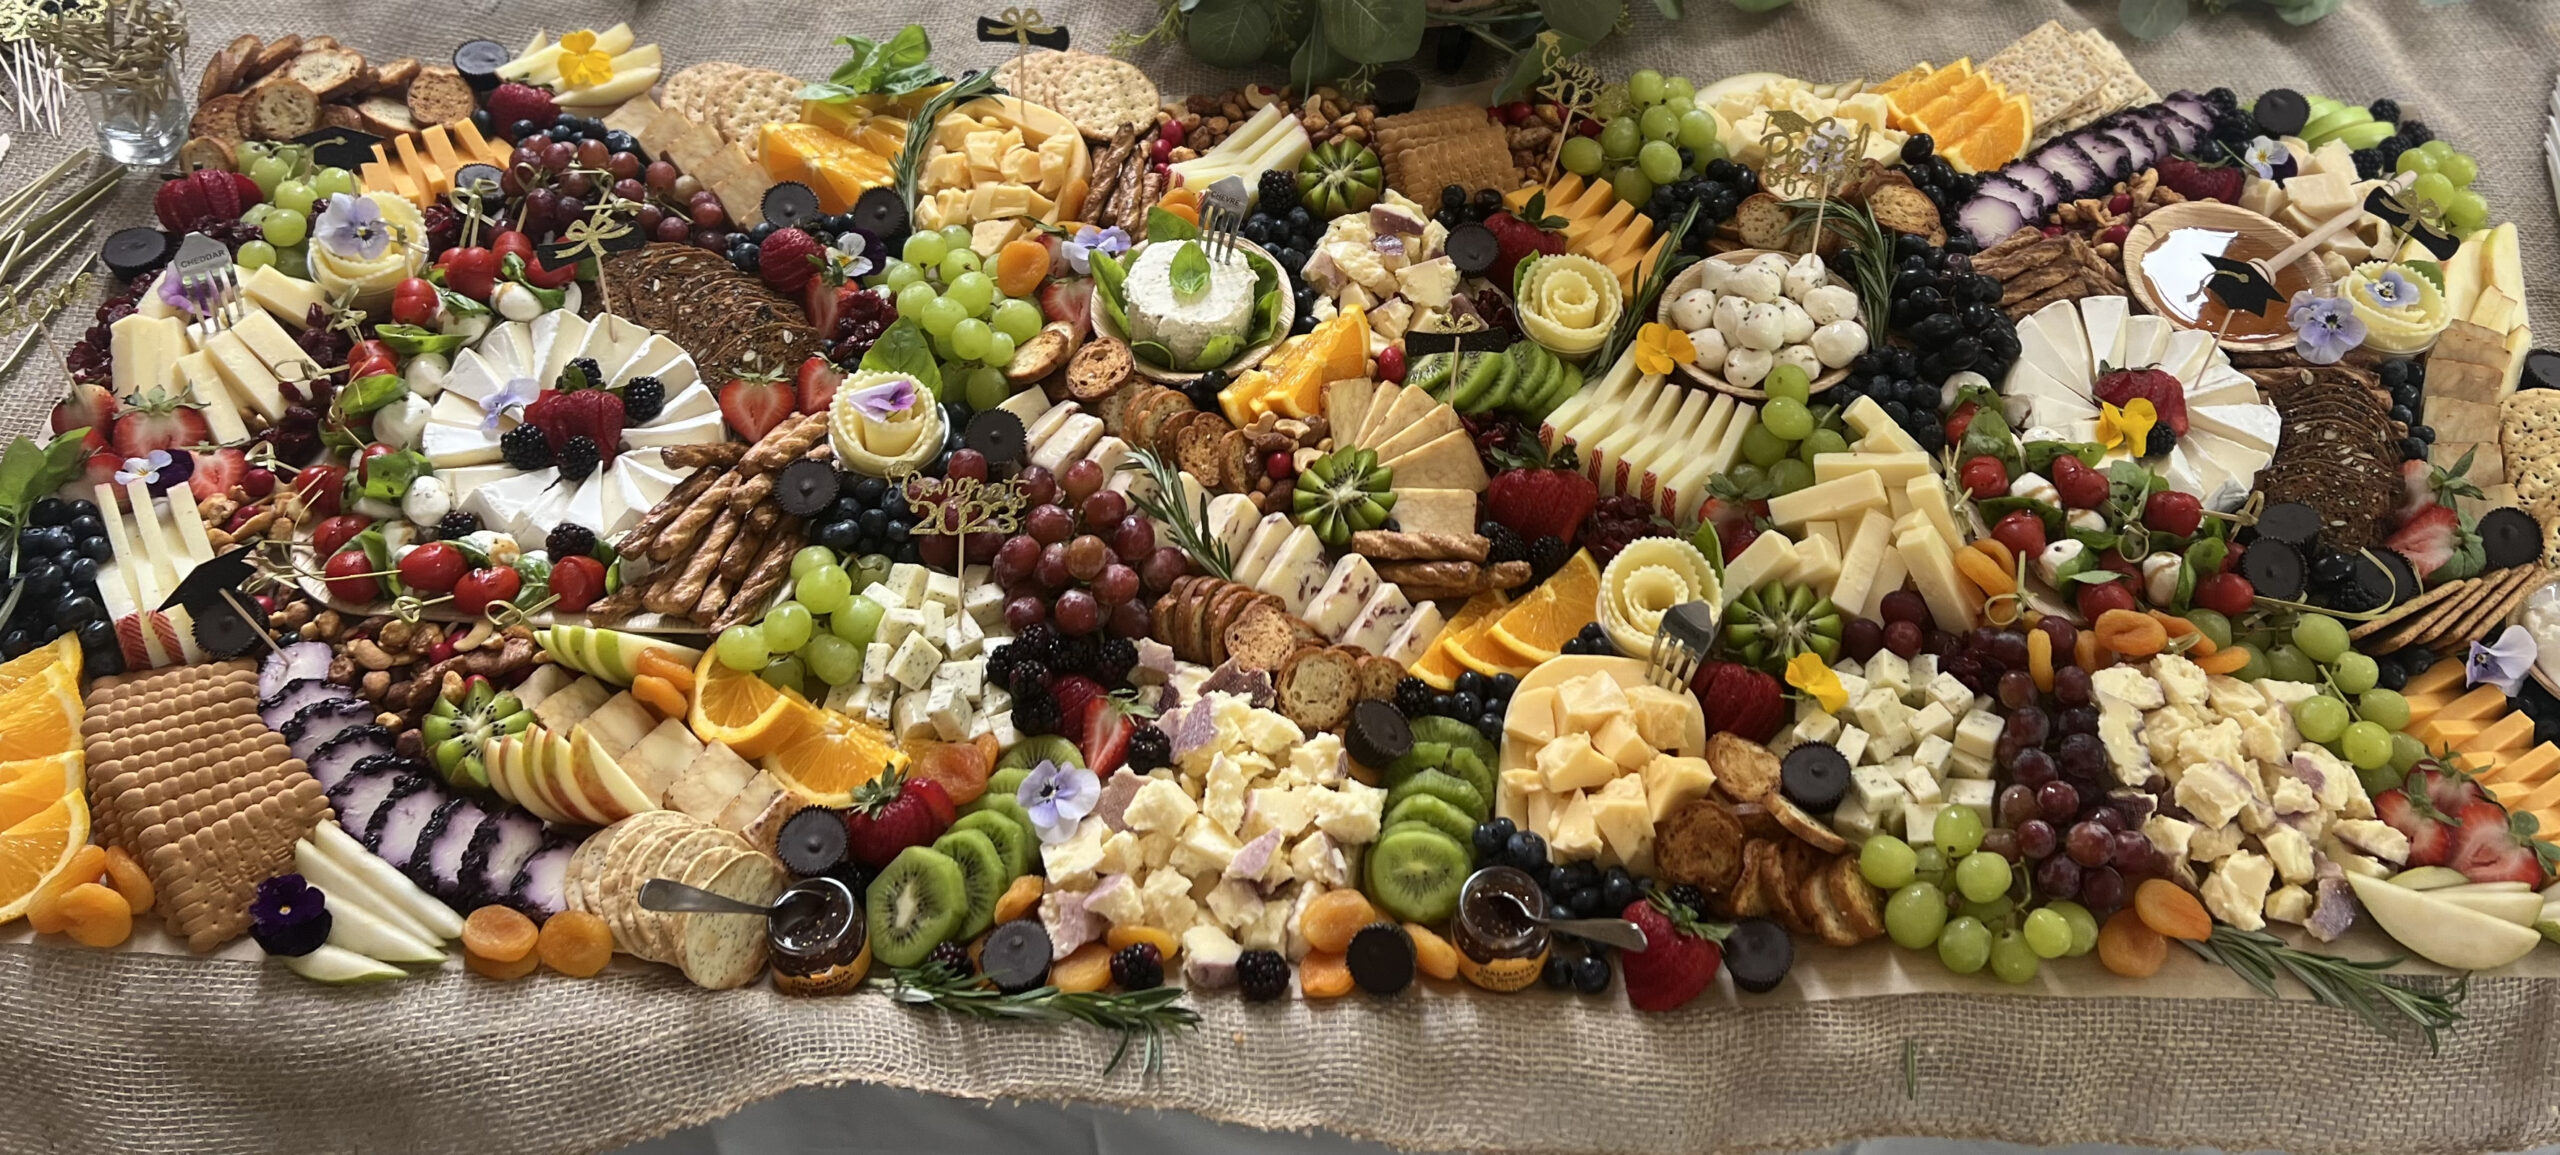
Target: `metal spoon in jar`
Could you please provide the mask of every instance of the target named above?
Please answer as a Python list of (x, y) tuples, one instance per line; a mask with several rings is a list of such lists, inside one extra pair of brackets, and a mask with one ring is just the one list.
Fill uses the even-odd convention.
[(641, 887), (638, 903), (642, 909), (664, 913), (707, 913), (773, 916), (792, 906), (821, 899), (823, 894), (804, 885), (798, 885), (786, 890), (769, 906), (759, 905), (666, 879), (651, 879)]
[(1523, 898), (1507, 891), (1494, 891), (1494, 895), (1511, 903), (1529, 920), (1548, 929), (1628, 951), (1645, 951), (1649, 944), (1644, 930), (1630, 921), (1616, 918), (1560, 919), (1544, 916), (1531, 909)]

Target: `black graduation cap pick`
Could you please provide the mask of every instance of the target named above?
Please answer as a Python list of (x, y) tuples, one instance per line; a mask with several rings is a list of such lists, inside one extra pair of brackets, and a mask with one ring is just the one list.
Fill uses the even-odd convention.
[(2268, 305), (2280, 299), (2282, 295), (2255, 263), (2218, 256), (2206, 256), (2206, 260), (2214, 271), (2207, 279), (2206, 288), (2232, 312), (2261, 315)]
[(1466, 352), (1502, 352), (1510, 343), (1502, 333), (1487, 329), (1464, 332), (1434, 332), (1418, 331), (1406, 333), (1405, 340), (1408, 353), (1417, 356), (1439, 353)]
[(2398, 232), (2416, 241), (2439, 261), (2450, 260), (2457, 254), (2461, 242), (2442, 222), (2442, 207), (2416, 197), (2413, 191), (2400, 198), (2391, 195), (2391, 185), (2385, 184), (2370, 191), (2364, 205), (2365, 211), (2382, 219)]
[(1022, 46), (1034, 46), (1061, 51), (1070, 47), (1070, 33), (1066, 28), (1046, 23), (1037, 8), (1009, 7), (995, 16), (979, 16), (976, 22), (977, 39), (983, 42), (1012, 42)]
[(383, 138), (362, 131), (340, 127), (331, 127), (314, 131), (295, 138), (294, 143), (310, 146), (314, 163), (323, 166), (355, 170), (375, 160), (374, 147), (384, 142)]
[(195, 637), (200, 647), (214, 655), (226, 658), (245, 654), (262, 642), (271, 650), (276, 647), (257, 608), (239, 589), (257, 570), (251, 560), (256, 546), (241, 546), (196, 566), (157, 608), (163, 610), (183, 605), (194, 620)]

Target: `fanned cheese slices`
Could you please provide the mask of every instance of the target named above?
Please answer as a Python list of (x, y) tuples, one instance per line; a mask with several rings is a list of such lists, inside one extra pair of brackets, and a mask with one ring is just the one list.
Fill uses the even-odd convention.
[[(2282, 420), (2275, 407), (2261, 400), (2254, 381), (2234, 368), (2209, 333), (2179, 328), (2162, 317), (2133, 314), (2124, 297), (2094, 297), (2050, 304), (2019, 323), (2021, 354), (2002, 386), (2004, 396), (2025, 401), (2024, 438), (2090, 442), (2100, 440), (2100, 385), (2110, 371), (2153, 368), (2174, 377), (2183, 389), (2189, 427), (2167, 454), (2145, 459), (2145, 465), (2163, 474), (2174, 489), (2200, 496), (2209, 509), (2235, 510), (2251, 490), (2254, 476), (2269, 463), (2281, 438)], [(2121, 445), (2109, 453), (2113, 459), (2135, 459), (2140, 447)]]

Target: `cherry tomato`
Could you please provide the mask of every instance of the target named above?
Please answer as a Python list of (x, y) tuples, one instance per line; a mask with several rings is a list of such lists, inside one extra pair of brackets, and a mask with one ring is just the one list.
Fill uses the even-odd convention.
[(2235, 573), (2224, 572), (2205, 576), (2197, 582), (2192, 598), (2195, 605), (2221, 613), (2228, 617), (2235, 617), (2251, 608), (2255, 589), (2247, 579)]
[(1944, 433), (1946, 441), (1950, 444), (1957, 444), (1961, 442), (1979, 408), (1978, 402), (1965, 402), (1952, 411), (1945, 420)]
[(2134, 610), (2136, 603), (2131, 582), (2127, 580), (2080, 585), (2076, 595), (2076, 607), (2084, 619), (2093, 622), (2105, 611), (2111, 609)]
[(555, 270), (548, 268), (541, 262), (531, 238), (520, 231), (510, 230), (499, 233), (493, 241), (492, 248), (502, 262), (504, 257), (514, 254), (522, 259), (526, 282), (541, 288), (559, 288), (568, 284), (576, 275), (575, 264)]
[(461, 577), (452, 590), (455, 608), (465, 613), (478, 616), (493, 602), (511, 600), (521, 591), (521, 575), (512, 567), (496, 566), (472, 570)]
[(2151, 494), (2146, 503), (2143, 515), (2144, 524), (2152, 530), (2184, 537), (2193, 535), (2202, 522), (2201, 502), (2196, 495), (2171, 491), (2162, 491)]
[(395, 288), (392, 299), (392, 317), (397, 323), (424, 326), (432, 323), (440, 310), (441, 299), (435, 286), (423, 278), (412, 277), (403, 280)]
[(485, 303), (493, 292), (499, 270), (499, 259), (492, 249), (482, 246), (448, 248), (438, 259), (438, 267), (443, 273), (446, 286), (459, 294)]
[(323, 554), (334, 554), (371, 525), (371, 519), (360, 515), (336, 515), (325, 518), (315, 527), (312, 540), (313, 548)]
[(2004, 516), (1992, 528), (1992, 536), (2017, 555), (2032, 558), (2041, 554), (2047, 543), (2047, 534), (2042, 518), (2032, 510), (2018, 509)]
[(379, 579), (371, 574), (374, 568), (370, 559), (362, 550), (350, 548), (331, 555), (324, 566), (325, 585), (331, 597), (346, 603), (363, 604), (376, 600), (381, 594)]
[(469, 568), (469, 558), (457, 547), (447, 542), (430, 542), (411, 550), (401, 558), (397, 566), (400, 581), (410, 588), (428, 593), (439, 594), (450, 592)]
[(2050, 467), (2050, 478), (2065, 507), (2077, 509), (2095, 509), (2106, 501), (2109, 489), (2107, 478), (2073, 456), (2067, 454), (2056, 457)]
[(593, 557), (580, 555), (556, 559), (549, 581), (549, 589), (560, 599), (554, 608), (564, 612), (583, 612), (605, 594), (606, 570), (602, 562)]
[(2005, 465), (1998, 457), (1980, 454), (1964, 463), (1959, 474), (1960, 481), (1971, 495), (1978, 500), (2001, 496), (2007, 494), (2010, 482)]
[(380, 374), (396, 374), (400, 371), (397, 356), (388, 344), (378, 339), (370, 339), (355, 343), (349, 354), (349, 381)]
[(338, 514), (342, 506), (347, 470), (338, 466), (315, 466), (302, 469), (293, 480), (295, 492), (306, 508), (324, 518)]

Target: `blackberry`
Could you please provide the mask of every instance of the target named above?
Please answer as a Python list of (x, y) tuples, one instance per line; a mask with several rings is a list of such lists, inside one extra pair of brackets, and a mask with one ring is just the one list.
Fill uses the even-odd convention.
[(965, 977), (975, 973), (967, 948), (958, 942), (946, 941), (936, 945), (929, 953), (926, 959), (927, 965), (940, 964), (956, 977)]
[(2386, 164), (2395, 162), (2399, 155), (2408, 149), (2408, 142), (2402, 137), (2395, 134), (2385, 138), (2374, 147), (2382, 154)]
[(1022, 630), (1007, 646), (1013, 651), (1015, 661), (1037, 661), (1055, 670), (1058, 664), (1060, 637), (1050, 623), (1040, 622)]
[(1100, 650), (1100, 639), (1092, 634), (1069, 638), (1063, 638), (1057, 643), (1056, 655), (1049, 664), (1059, 673), (1093, 676)]
[(525, 471), (537, 470), (553, 464), (553, 456), (546, 434), (538, 427), (531, 425), (519, 425), (501, 437), (502, 456), (511, 467)]
[(1016, 659), (1008, 646), (998, 646), (987, 655), (985, 670), (986, 676), (992, 684), (1004, 687), (1010, 692), (1012, 671), (1015, 667)]
[(1151, 942), (1139, 942), (1120, 950), (1111, 957), (1110, 968), (1114, 982), (1125, 992), (1152, 989), (1162, 985), (1164, 980), (1163, 958), (1160, 949)]
[(1262, 172), (1259, 183), (1259, 207), (1262, 212), (1274, 216), (1283, 216), (1301, 203), (1295, 173), (1287, 169), (1269, 169)]
[(625, 420), (628, 424), (641, 425), (656, 419), (662, 411), (665, 399), (664, 385), (657, 377), (644, 375), (635, 377), (624, 384), (621, 390), (624, 402)]
[(592, 553), (597, 543), (597, 536), (593, 529), (571, 522), (563, 522), (554, 528), (545, 538), (545, 547), (555, 564), (561, 559), (573, 556), (585, 556)]
[(601, 368), (595, 359), (587, 357), (579, 357), (571, 360), (564, 368), (577, 371), (582, 376), (584, 385), (588, 387), (602, 387), (605, 383)]
[(1703, 919), (1708, 915), (1706, 897), (1698, 887), (1683, 883), (1670, 885), (1661, 892), (1667, 900), (1687, 910), (1695, 917)]
[(2208, 91), (2204, 96), (2207, 103), (2215, 108), (2230, 110), (2237, 108), (2237, 93), (2229, 87), (2217, 87)]
[(1528, 544), (1527, 559), (1531, 563), (1534, 579), (1542, 581), (1562, 567), (1572, 557), (1572, 547), (1562, 539), (1554, 536), (1541, 536)]
[(1478, 524), (1477, 532), (1489, 539), (1490, 543), (1486, 559), (1487, 564), (1497, 564), (1508, 561), (1529, 560), (1529, 548), (1516, 532), (1498, 522), (1489, 520)]
[(2385, 161), (2382, 152), (2377, 148), (2355, 150), (2350, 155), (2360, 179), (2376, 179), (2381, 176)]
[(1009, 661), (1009, 669), (1004, 680), (1005, 687), (1018, 698), (1043, 692), (1047, 689), (1051, 675), (1046, 666), (1039, 661), (1016, 656)]
[(2395, 101), (2386, 98), (2374, 100), (2366, 108), (2374, 120), (2389, 123), (2397, 123), (2401, 118), (2401, 110)]
[(1151, 725), (1135, 729), (1130, 737), (1124, 757), (1125, 763), (1131, 770), (1141, 774), (1171, 766), (1172, 760), (1169, 737), (1161, 730)]
[(1241, 993), (1247, 1000), (1258, 1002), (1270, 1001), (1285, 997), (1289, 990), (1291, 974), (1287, 961), (1276, 951), (1256, 949), (1243, 952), (1236, 963), (1236, 973)]
[(600, 465), (601, 456), (599, 448), (593, 439), (583, 435), (573, 435), (565, 441), (558, 455), (556, 463), (562, 478), (572, 482), (583, 481)]
[(1013, 702), (1012, 721), (1018, 733), (1029, 735), (1049, 735), (1057, 733), (1061, 724), (1061, 711), (1055, 699), (1044, 692), (1030, 697), (1017, 696)]
[(450, 510), (437, 524), (437, 535), (440, 540), (452, 541), (478, 531), (481, 527), (478, 517), (466, 510)]
[(1408, 717), (1419, 717), (1430, 712), (1435, 692), (1428, 684), (1416, 677), (1406, 676), (1400, 680), (1396, 692), (1394, 702), (1399, 711)]
[(2436, 135), (2423, 121), (2409, 120), (2398, 123), (2397, 135), (2405, 142), (2406, 147), (2415, 148), (2434, 140)]
[(2144, 449), (2144, 456), (2157, 456), (2169, 453), (2176, 445), (2176, 435), (2165, 422), (2153, 425), (2148, 435)]
[(1099, 644), (1093, 666), (1093, 676), (1107, 687), (1123, 685), (1138, 663), (1137, 648), (1132, 640), (1124, 638), (1109, 638)]

